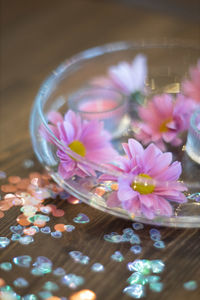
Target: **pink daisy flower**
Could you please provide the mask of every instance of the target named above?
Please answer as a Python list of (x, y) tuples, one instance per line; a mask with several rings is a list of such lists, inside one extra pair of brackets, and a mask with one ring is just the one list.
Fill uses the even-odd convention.
[(145, 85), (145, 81), (147, 76), (147, 68), (146, 57), (140, 54), (135, 57), (135, 59), (130, 64), (127, 62), (120, 62), (118, 65), (110, 67), (108, 71), (108, 75), (109, 76), (105, 77), (104, 76), (95, 78), (91, 81), (91, 83), (105, 88), (110, 88), (119, 90), (123, 93), (128, 96), (137, 92), (144, 92)]
[(192, 100), (187, 98), (180, 94), (179, 94), (175, 100), (174, 100), (172, 96), (168, 94), (156, 95), (155, 97), (144, 106), (139, 107), (139, 111), (138, 111), (141, 122), (133, 122), (133, 128), (135, 132), (135, 137), (139, 140), (146, 144), (153, 142), (157, 144), (162, 150), (165, 150), (165, 146), (164, 142), (169, 143), (175, 146), (181, 145), (182, 141), (179, 136), (180, 133), (182, 133), (189, 128), (189, 124), (190, 118), (192, 113), (196, 107), (196, 103)]
[(200, 103), (200, 59), (199, 59), (196, 67), (191, 68), (190, 71), (190, 80), (187, 80), (183, 81), (182, 86), (183, 91), (185, 95)]
[(124, 176), (118, 177), (109, 176), (105, 175), (101, 176), (100, 180), (110, 180), (118, 182), (118, 191), (112, 193), (108, 199), (107, 204), (111, 207), (121, 207), (136, 216), (140, 216), (143, 215), (148, 218), (151, 219), (158, 215), (167, 216), (171, 216), (173, 212), (170, 202), (184, 203), (188, 200), (182, 192), (188, 190), (184, 185), (177, 181), (179, 178), (182, 171), (181, 164), (180, 162), (176, 161), (172, 163), (172, 154), (169, 152), (164, 153), (157, 147), (153, 144), (150, 144), (145, 150), (142, 145), (134, 139), (129, 139), (127, 144), (123, 144), (124, 150), (128, 158), (122, 158), (121, 165), (121, 170), (124, 174)]
[(48, 114), (48, 120), (51, 124), (48, 125), (49, 128), (60, 142), (64, 145), (62, 146), (58, 145), (55, 140), (51, 136), (49, 132), (43, 127), (40, 129), (41, 134), (45, 139), (54, 144), (58, 147), (57, 154), (60, 160), (59, 167), (59, 173), (64, 179), (68, 179), (74, 175), (79, 175), (77, 176), (84, 177), (90, 175), (96, 175), (94, 170), (90, 167), (72, 157), (66, 153), (66, 148), (68, 148), (80, 156), (92, 162), (99, 163), (97, 164), (110, 162), (116, 157), (116, 153), (112, 146), (110, 142), (110, 136), (108, 132), (103, 129), (103, 123), (96, 120), (88, 121), (82, 120), (80, 116), (69, 110), (63, 118), (61, 114), (53, 111)]

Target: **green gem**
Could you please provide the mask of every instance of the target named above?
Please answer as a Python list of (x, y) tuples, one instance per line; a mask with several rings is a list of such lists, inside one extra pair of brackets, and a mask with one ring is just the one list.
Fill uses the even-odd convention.
[(43, 288), (46, 290), (51, 291), (55, 291), (59, 289), (57, 284), (53, 282), (49, 281), (48, 281), (44, 284)]
[(0, 268), (5, 271), (10, 271), (12, 268), (12, 264), (9, 262), (4, 262), (0, 264)]
[(127, 281), (130, 285), (137, 284), (145, 285), (147, 282), (147, 280), (144, 275), (138, 272), (133, 273), (130, 277), (129, 277)]
[(151, 290), (155, 292), (161, 292), (163, 289), (163, 283), (159, 282), (152, 282), (154, 283), (150, 283), (150, 285), (149, 285)]
[(186, 290), (191, 290), (191, 291), (196, 289), (197, 288), (197, 284), (196, 281), (189, 281), (185, 283), (183, 284), (185, 285), (183, 285)]
[(154, 283), (159, 281), (160, 280), (160, 276), (156, 276), (152, 275), (153, 276), (148, 276), (147, 280), (148, 280), (149, 283)]

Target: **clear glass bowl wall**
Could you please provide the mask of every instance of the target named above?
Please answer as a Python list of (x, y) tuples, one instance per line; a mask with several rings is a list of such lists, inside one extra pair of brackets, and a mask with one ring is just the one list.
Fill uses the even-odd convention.
[[(95, 178), (91, 176), (84, 180), (76, 176), (68, 180), (64, 180), (58, 173), (58, 159), (56, 155), (56, 147), (43, 139), (39, 133), (39, 128), (42, 124), (47, 126), (46, 120), (46, 116), (49, 111), (59, 111), (63, 116), (68, 109), (68, 101), (72, 94), (79, 90), (88, 84), (92, 79), (106, 74), (109, 67), (117, 64), (122, 61), (132, 61), (137, 54), (143, 54), (147, 57), (148, 69), (148, 75), (147, 84), (152, 94), (156, 94), (164, 92), (173, 93), (177, 93), (180, 87), (180, 83), (184, 77), (188, 75), (188, 70), (191, 65), (195, 65), (200, 55), (200, 51), (198, 47), (178, 43), (156, 44), (136, 44), (127, 42), (111, 44), (87, 50), (67, 60), (56, 69), (42, 85), (36, 98), (31, 115), (30, 126), (33, 145), (34, 150), (39, 160), (48, 171), (57, 183), (70, 193), (90, 205), (99, 209), (120, 217), (128, 219), (133, 217), (124, 210), (119, 208), (109, 208), (106, 204), (107, 194), (101, 196), (95, 193), (95, 189), (102, 184)], [(145, 223), (168, 226), (187, 227), (200, 227), (200, 204), (194, 201), (190, 200), (187, 204), (174, 206), (175, 215), (169, 218), (159, 216), (153, 220), (149, 220), (141, 216), (135, 219)], [(190, 193), (200, 192), (200, 166), (196, 164), (189, 158), (185, 152), (173, 150), (174, 159), (181, 160), (183, 168), (182, 180), (188, 185)], [(101, 165), (92, 164), (98, 174), (105, 173), (113, 173), (113, 170)], [(128, 130), (118, 137), (118, 141), (128, 141)], [(76, 154), (69, 151), (70, 155), (76, 158)], [(113, 145), (118, 148), (116, 141), (113, 141)]]

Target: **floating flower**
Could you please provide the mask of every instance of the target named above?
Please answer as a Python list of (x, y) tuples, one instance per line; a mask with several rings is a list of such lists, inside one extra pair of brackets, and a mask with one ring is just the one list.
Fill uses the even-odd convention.
[(196, 103), (192, 100), (187, 98), (180, 94), (179, 94), (175, 100), (174, 100), (172, 96), (168, 94), (164, 94), (160, 95), (157, 95), (144, 106), (139, 107), (138, 111), (141, 122), (137, 122), (133, 123), (133, 127), (135, 131), (136, 138), (146, 144), (154, 141), (163, 151), (165, 148), (164, 142), (169, 143), (175, 146), (181, 145), (182, 141), (179, 136), (180, 133), (182, 133), (189, 128), (190, 117), (196, 106)]
[(183, 93), (187, 96), (200, 103), (200, 59), (199, 59), (196, 67), (191, 68), (190, 71), (190, 80), (186, 79), (188, 80), (183, 81), (182, 85)]
[(110, 134), (103, 129), (103, 123), (96, 120), (88, 121), (82, 120), (80, 116), (69, 110), (63, 118), (61, 114), (53, 111), (48, 114), (48, 120), (51, 124), (48, 125), (49, 128), (58, 140), (61, 142), (62, 146), (57, 144), (55, 140), (47, 130), (42, 127), (40, 131), (43, 137), (50, 142), (54, 144), (58, 147), (57, 154), (60, 160), (59, 168), (59, 172), (64, 179), (67, 179), (74, 175), (77, 175), (81, 177), (84, 177), (88, 175), (95, 175), (95, 171), (90, 167), (79, 161), (74, 158), (66, 153), (66, 148), (70, 149), (75, 153), (87, 160), (100, 164), (100, 163), (104, 163), (111, 162), (116, 155), (115, 151), (112, 147), (110, 143)]
[(120, 62), (118, 65), (110, 67), (108, 71), (108, 76), (106, 77), (98, 77), (92, 80), (92, 84), (93, 84), (106, 88), (110, 88), (119, 90), (126, 95), (130, 96), (131, 95), (138, 92), (144, 92), (145, 82), (147, 75), (147, 69), (146, 58), (144, 55), (140, 54), (135, 57), (135, 59), (131, 62), (133, 63), (124, 62)]
[(118, 191), (112, 192), (108, 199), (107, 206), (114, 207), (121, 207), (136, 216), (144, 215), (146, 218), (153, 219), (156, 215), (171, 216), (173, 211), (170, 202), (184, 203), (188, 200), (182, 192), (188, 189), (178, 181), (179, 178), (182, 171), (181, 163), (177, 161), (172, 163), (172, 154), (169, 152), (163, 153), (156, 145), (152, 143), (145, 150), (142, 145), (134, 139), (129, 139), (127, 144), (123, 144), (124, 150), (128, 158), (122, 158), (121, 163), (121, 170), (125, 175), (117, 177), (104, 175), (100, 176), (100, 180), (112, 180), (118, 182)]

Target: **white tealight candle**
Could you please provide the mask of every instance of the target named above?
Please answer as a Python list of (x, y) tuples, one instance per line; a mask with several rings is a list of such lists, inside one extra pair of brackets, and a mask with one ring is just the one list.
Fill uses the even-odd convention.
[(200, 164), (200, 109), (199, 109), (192, 115), (190, 123), (190, 127), (188, 133), (187, 141), (186, 146), (186, 150), (191, 159), (192, 159), (199, 164)]
[(89, 120), (98, 120), (104, 122), (104, 128), (107, 130), (115, 137), (119, 135), (126, 129), (129, 124), (129, 119), (127, 111), (127, 99), (121, 94), (117, 91), (107, 89), (97, 88), (86, 88), (78, 91), (69, 98), (69, 108), (74, 111), (80, 114), (84, 119)]

